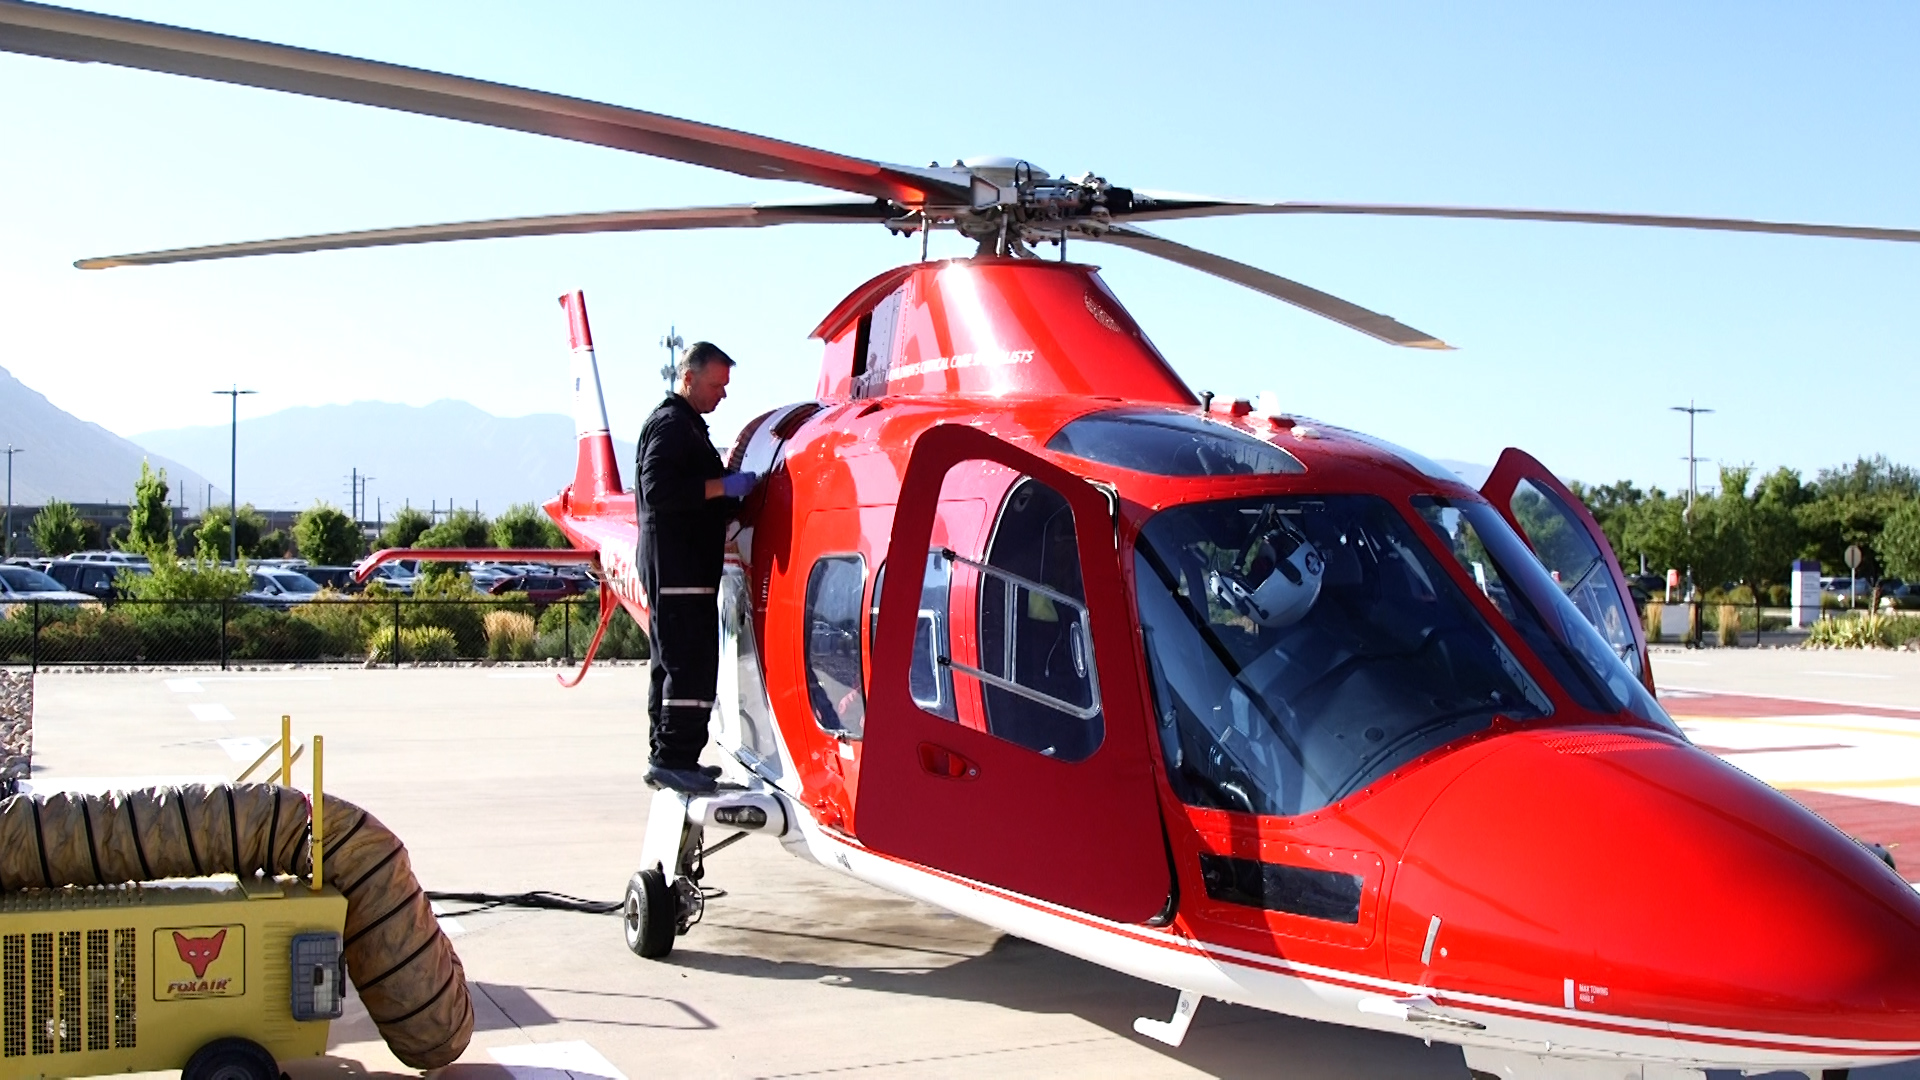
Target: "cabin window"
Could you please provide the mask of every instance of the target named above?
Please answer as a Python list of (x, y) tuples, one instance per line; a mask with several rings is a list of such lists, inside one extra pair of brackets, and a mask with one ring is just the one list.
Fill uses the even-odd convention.
[(805, 605), (807, 675), (809, 696), (815, 718), (822, 728), (851, 739), (861, 739), (864, 726), (865, 697), (862, 679), (861, 634), (861, 604), (864, 592), (864, 561), (858, 554), (821, 557), (810, 570)]
[[(928, 553), (915, 627), (915, 636), (909, 670), (909, 689), (912, 700), (925, 711), (950, 721), (957, 720), (951, 672), (948, 665), (951, 653), (949, 621), (949, 597), (953, 563), (942, 550)], [(869, 643), (877, 640), (880, 599), (884, 588), (886, 567), (883, 563), (875, 577), (869, 614)]]
[(1030, 478), (1013, 485), (997, 522), (984, 564), (948, 555), (977, 575), (978, 614), (978, 667), (952, 666), (980, 681), (987, 729), (991, 734), (1063, 761), (1080, 761), (1090, 756), (1103, 741), (1104, 727), (1072, 512), (1064, 498), (1051, 488)]
[(1094, 413), (1069, 422), (1048, 441), (1046, 448), (1090, 461), (1156, 475), (1177, 477), (1297, 474), (1305, 471), (1301, 463), (1286, 451), (1235, 428), (1191, 413), (1159, 410), (1124, 409)]

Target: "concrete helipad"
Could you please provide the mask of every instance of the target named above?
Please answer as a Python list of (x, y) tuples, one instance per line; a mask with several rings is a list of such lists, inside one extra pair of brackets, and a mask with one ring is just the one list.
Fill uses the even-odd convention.
[[(1457, 1049), (1205, 1003), (1183, 1048), (1169, 1049), (1132, 1033), (1134, 1017), (1170, 1013), (1174, 994), (870, 888), (748, 840), (713, 858), (707, 883), (727, 891), (666, 961), (642, 961), (625, 950), (616, 918), (553, 912), (456, 912), (446, 921), (474, 989), (479, 1020), (473, 1044), (449, 1077), (711, 1077), (1073, 1075), (1117, 1077), (1466, 1077)], [(35, 782), (44, 788), (94, 778), (231, 778), (277, 736), (281, 713), (292, 713), (297, 738), (325, 734), (327, 789), (376, 813), (407, 842), (419, 877), (430, 890), (505, 893), (542, 889), (595, 899), (617, 900), (640, 846), (648, 793), (636, 783), (644, 757), (644, 668), (617, 667), (593, 673), (577, 691), (560, 691), (549, 668), (43, 674), (37, 680)], [(1867, 837), (1889, 843), (1920, 878), (1920, 654), (1701, 653), (1656, 655), (1667, 704), (1697, 741)], [(328, 1058), (288, 1066), (295, 1079), (412, 1074), (392, 1059), (355, 1002), (335, 1028)], [(1920, 1077), (1916, 1066), (1888, 1066), (1855, 1077)]]

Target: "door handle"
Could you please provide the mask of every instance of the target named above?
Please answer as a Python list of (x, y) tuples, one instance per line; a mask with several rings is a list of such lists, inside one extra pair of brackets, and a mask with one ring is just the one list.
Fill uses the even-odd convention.
[(935, 744), (923, 742), (918, 745), (919, 763), (924, 771), (937, 777), (961, 780), (975, 779), (978, 775), (978, 769), (976, 765), (962, 756)]

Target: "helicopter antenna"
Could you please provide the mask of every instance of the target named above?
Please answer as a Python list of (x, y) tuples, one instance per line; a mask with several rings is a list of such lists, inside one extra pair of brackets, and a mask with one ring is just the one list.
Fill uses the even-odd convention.
[(669, 391), (673, 389), (680, 351), (684, 348), (685, 342), (677, 333), (677, 328), (670, 325), (669, 334), (662, 338), (659, 344), (668, 351), (668, 362), (660, 371)]

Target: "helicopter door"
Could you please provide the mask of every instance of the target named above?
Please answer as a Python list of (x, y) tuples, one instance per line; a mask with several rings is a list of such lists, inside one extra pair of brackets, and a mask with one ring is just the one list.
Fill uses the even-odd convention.
[(1633, 673), (1652, 692), (1653, 686), (1644, 631), (1630, 589), (1609, 541), (1585, 505), (1538, 461), (1516, 447), (1505, 450), (1480, 491), (1528, 542), (1542, 563)]
[(926, 592), (920, 573), (889, 572), (882, 587), (855, 832), (868, 847), (921, 865), (1116, 921), (1141, 923), (1165, 909), (1171, 886), (1149, 755), (1149, 727), (1140, 697), (1137, 636), (1119, 570), (1112, 510), (1104, 494), (1069, 472), (969, 426), (945, 424), (920, 436), (908, 465), (888, 550), (895, 567), (919, 566), (926, 560), (937, 504), (946, 480), (993, 484), (1006, 493), (987, 549), (941, 551), (958, 595), (976, 598), (955, 621), (970, 630), (941, 643), (935, 662), (963, 700), (980, 703), (984, 722), (971, 726), (915, 691), (913, 676)]

